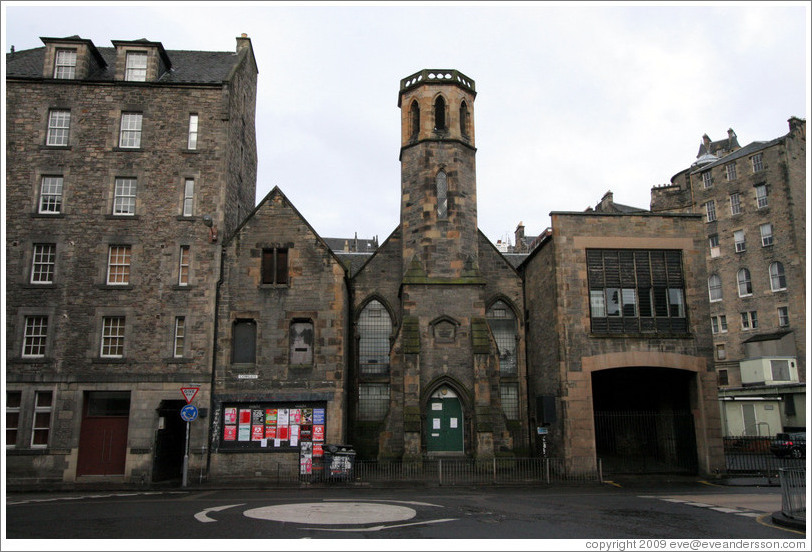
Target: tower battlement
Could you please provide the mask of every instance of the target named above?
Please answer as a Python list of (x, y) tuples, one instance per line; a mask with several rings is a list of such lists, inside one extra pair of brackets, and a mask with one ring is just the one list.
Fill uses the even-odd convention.
[[(449, 69), (424, 69), (405, 78), (400, 80), (400, 92), (401, 96), (405, 92), (421, 84), (431, 83), (432, 84), (455, 84), (470, 91), (471, 93), (476, 94), (475, 81), (457, 70)], [(400, 108), (400, 101), (398, 105)]]

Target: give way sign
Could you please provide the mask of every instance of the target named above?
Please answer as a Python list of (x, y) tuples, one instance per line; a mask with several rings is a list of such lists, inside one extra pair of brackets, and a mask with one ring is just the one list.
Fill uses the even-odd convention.
[(200, 387), (181, 387), (181, 391), (185, 398), (187, 404), (190, 404), (198, 392)]

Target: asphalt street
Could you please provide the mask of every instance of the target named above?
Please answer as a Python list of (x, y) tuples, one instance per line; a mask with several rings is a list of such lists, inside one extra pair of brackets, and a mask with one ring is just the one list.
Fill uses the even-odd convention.
[[(719, 486), (695, 480), (663, 483), (634, 480), (599, 484), (540, 487), (467, 487), (388, 489), (346, 487), (272, 490), (180, 489), (157, 491), (130, 491), (10, 494), (6, 496), (5, 543), (13, 548), (16, 539), (185, 539), (178, 547), (200, 540), (224, 539), (408, 539), (805, 539), (804, 533), (771, 524), (771, 514), (781, 508), (780, 488)], [(341, 548), (340, 544), (324, 544), (318, 547)]]

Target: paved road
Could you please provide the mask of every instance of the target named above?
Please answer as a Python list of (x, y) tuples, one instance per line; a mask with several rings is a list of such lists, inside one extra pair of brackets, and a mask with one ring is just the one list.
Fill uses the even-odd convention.
[(341, 488), (254, 491), (248, 490), (197, 490), (150, 492), (75, 493), (42, 495), (18, 494), (6, 496), (6, 538), (144, 539), (188, 539), (173, 548), (194, 549), (191, 539), (573, 539), (804, 539), (801, 533), (770, 525), (770, 514), (780, 509), (780, 488), (717, 487), (693, 481), (677, 485), (649, 485), (638, 482), (554, 487), (488, 488), (376, 489)]

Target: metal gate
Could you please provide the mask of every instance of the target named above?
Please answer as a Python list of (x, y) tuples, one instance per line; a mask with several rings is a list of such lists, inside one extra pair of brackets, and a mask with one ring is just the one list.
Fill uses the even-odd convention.
[(698, 469), (695, 432), (693, 416), (690, 411), (597, 411), (595, 415), (595, 434), (597, 455), (602, 460), (605, 473), (696, 473)]

